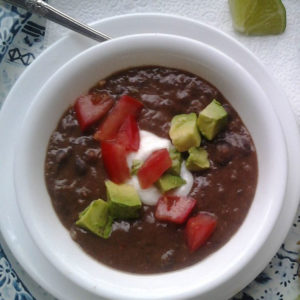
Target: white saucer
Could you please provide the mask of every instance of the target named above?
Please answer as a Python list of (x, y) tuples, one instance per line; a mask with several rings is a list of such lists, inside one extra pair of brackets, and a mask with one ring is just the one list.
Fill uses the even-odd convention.
[[(237, 274), (228, 282), (211, 293), (207, 299), (224, 299), (224, 295), (232, 296), (254, 279), (272, 258), (287, 234), (297, 210), (298, 202), (300, 195), (300, 186), (297, 181), (300, 177), (300, 157), (298, 153), (300, 148), (299, 134), (294, 117), (285, 95), (259, 62), (251, 53), (232, 38), (206, 25), (188, 19), (166, 15), (156, 14), (136, 14), (106, 19), (94, 24), (94, 26), (112, 37), (135, 33), (153, 32), (172, 33), (198, 39), (216, 48), (220, 48), (229, 56), (233, 57), (253, 75), (265, 88), (265, 92), (272, 100), (285, 134), (288, 151), (289, 162), (288, 181), (285, 202), (278, 221), (272, 233), (263, 247), (255, 258), (249, 263), (245, 269)], [(6, 100), (0, 114), (0, 137), (1, 141), (0, 154), (2, 161), (0, 171), (0, 180), (1, 184), (0, 195), (0, 209), (1, 213), (0, 228), (3, 236), (14, 256), (32, 278), (46, 290), (59, 299), (74, 300), (78, 299), (93, 300), (98, 298), (74, 285), (54, 268), (39, 251), (26, 230), (17, 207), (13, 185), (13, 150), (18, 137), (21, 121), (31, 101), (40, 87), (49, 77), (59, 67), (79, 52), (93, 45), (94, 42), (74, 34), (70, 35), (60, 40), (40, 55), (35, 61), (21, 76)]]

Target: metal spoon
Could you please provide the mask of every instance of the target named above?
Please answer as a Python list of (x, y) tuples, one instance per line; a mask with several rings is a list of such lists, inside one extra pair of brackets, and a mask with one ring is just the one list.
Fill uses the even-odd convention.
[(46, 18), (47, 19), (52, 21), (88, 37), (100, 42), (110, 39), (110, 37), (74, 19), (41, 0), (4, 0), (11, 4), (25, 9), (31, 12)]

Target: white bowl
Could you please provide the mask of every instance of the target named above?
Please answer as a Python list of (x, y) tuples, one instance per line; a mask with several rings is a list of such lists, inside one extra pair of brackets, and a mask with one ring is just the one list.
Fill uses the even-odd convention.
[[(111, 40), (89, 49), (77, 56), (57, 71), (42, 87), (28, 111), (20, 133), (20, 140), (16, 149), (14, 172), (15, 187), (19, 206), (26, 225), (35, 242), (51, 263), (67, 277), (80, 286), (100, 296), (117, 299), (179, 299), (196, 296), (206, 299), (205, 295), (218, 286), (228, 281), (244, 267), (257, 253), (268, 237), (276, 221), (282, 205), (286, 186), (287, 160), (285, 142), (279, 122), (273, 110), (271, 103), (255, 80), (236, 62), (219, 51), (200, 42), (177, 36), (158, 34), (145, 34), (124, 37)], [(257, 150), (259, 173), (256, 193), (247, 217), (238, 231), (227, 244), (202, 261), (190, 267), (178, 271), (156, 275), (134, 275), (114, 270), (97, 262), (85, 253), (71, 238), (68, 232), (60, 222), (52, 206), (44, 180), (44, 164), (48, 141), (62, 114), (77, 96), (85, 92), (99, 80), (117, 71), (131, 67), (144, 65), (159, 65), (186, 70), (206, 79), (220, 90), (238, 112), (251, 134)]]

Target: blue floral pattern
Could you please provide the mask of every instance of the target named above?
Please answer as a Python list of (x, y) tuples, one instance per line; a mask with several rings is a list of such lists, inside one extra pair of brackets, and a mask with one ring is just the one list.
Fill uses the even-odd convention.
[[(3, 8), (1, 11), (0, 16), (0, 37), (1, 43), (0, 62), (1, 62), (7, 51), (9, 47), (12, 43), (14, 39), (14, 38), (19, 31), (22, 26), (28, 19), (31, 15), (30, 13), (26, 12), (23, 13), (18, 11), (16, 7), (11, 7), (11, 9), (7, 9)], [(8, 5), (6, 5), (6, 8), (8, 8)]]
[[(45, 20), (30, 13), (7, 4), (0, 0), (0, 108), (8, 92), (17, 78), (27, 65), (28, 66), (43, 49), (43, 40), (45, 33)], [(250, 284), (242, 291), (230, 300), (295, 300), (300, 293), (299, 286), (299, 257), (298, 259), (299, 247), (296, 242), (300, 239), (300, 209), (298, 215), (285, 242), (272, 260), (261, 274)], [(36, 299), (30, 293), (24, 284), (13, 269), (0, 245), (0, 300), (32, 300)]]
[(299, 246), (297, 243), (300, 239), (300, 210), (298, 210), (298, 215), (285, 241), (281, 246), (277, 253), (262, 273), (248, 286), (244, 290), (231, 299), (234, 300), (295, 300), (300, 293), (299, 282), (300, 267), (299, 262)]
[[(10, 5), (0, 0), (0, 108), (8, 92), (25, 67), (29, 65), (34, 59), (43, 49), (43, 39), (45, 31), (45, 20), (39, 17), (35, 16), (28, 12)], [(29, 292), (12, 267), (0, 245), (0, 300), (31, 300), (35, 299)]]
[(23, 70), (25, 66), (28, 66), (43, 49), (43, 39), (45, 32), (45, 20), (26, 11), (7, 4), (0, 0), (0, 108), (8, 92), (17, 78)]
[(15, 272), (11, 266), (4, 253), (0, 245), (0, 300), (33, 300), (35, 299), (29, 292), (24, 285), (20, 280)]

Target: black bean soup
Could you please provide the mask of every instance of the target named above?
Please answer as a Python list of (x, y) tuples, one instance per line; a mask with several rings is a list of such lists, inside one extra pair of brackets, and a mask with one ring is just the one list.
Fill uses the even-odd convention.
[(104, 181), (108, 178), (103, 166), (99, 142), (93, 139), (94, 128), (83, 134), (79, 127), (73, 106), (64, 113), (50, 139), (45, 162), (45, 179), (52, 202), (59, 219), (70, 232), (71, 236), (82, 248), (86, 252), (100, 262), (114, 268), (128, 272), (148, 274), (172, 271), (194, 264), (218, 249), (229, 240), (241, 225), (247, 214), (255, 193), (258, 174), (256, 151), (250, 134), (235, 110), (216, 88), (198, 76), (180, 70), (154, 66), (146, 67), (134, 68), (119, 72), (100, 82), (89, 91), (96, 94), (106, 93), (117, 101), (123, 95), (129, 95), (141, 101), (144, 105), (138, 120), (139, 128), (153, 133), (164, 138), (169, 138), (170, 122), (173, 116), (184, 113), (199, 112), (214, 99), (218, 100), (226, 110), (229, 116), (227, 127), (210, 142), (203, 138), (201, 144), (208, 152), (211, 168), (200, 172), (193, 172), (194, 183), (189, 195), (197, 200), (193, 215), (199, 211), (207, 211), (215, 214), (218, 219), (216, 230), (208, 241), (199, 249), (192, 253), (188, 250), (184, 238), (184, 226), (158, 221), (154, 215), (155, 207), (143, 205), (140, 218), (128, 221), (114, 221), (111, 237), (107, 239), (103, 239), (75, 225), (79, 213), (93, 200), (100, 198), (106, 200), (106, 192)]

